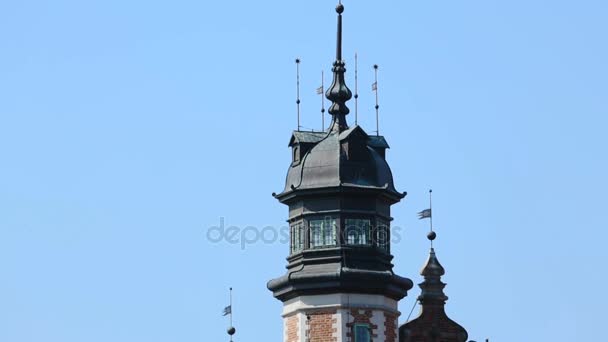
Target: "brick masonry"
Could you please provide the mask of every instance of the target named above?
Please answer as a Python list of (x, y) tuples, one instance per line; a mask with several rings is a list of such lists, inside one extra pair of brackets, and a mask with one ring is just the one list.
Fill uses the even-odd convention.
[(385, 335), (385, 342), (397, 342), (398, 335), (397, 324), (398, 315), (394, 314), (395, 313), (384, 312), (384, 316), (385, 322), (384, 321)]
[(308, 313), (307, 324), (307, 333), (309, 342), (338, 342), (338, 335), (336, 310), (328, 310), (326, 311), (317, 311)]
[(299, 336), (298, 332), (299, 326), (299, 321), (298, 316), (299, 315), (295, 314), (285, 318), (285, 342), (299, 342)]
[(376, 342), (398, 342), (397, 321), (400, 314), (397, 310), (397, 302), (382, 296), (333, 294), (331, 295), (324, 295), (295, 298), (284, 306), (283, 314), (284, 342), (354, 342), (354, 328), (356, 324), (367, 324), (371, 328), (372, 340)]
[(439, 306), (426, 306), (419, 317), (400, 327), (400, 337), (399, 341), (404, 342), (426, 342), (430, 341), (453, 342), (463, 342), (467, 340), (467, 331), (451, 319), (447, 317), (442, 305)]

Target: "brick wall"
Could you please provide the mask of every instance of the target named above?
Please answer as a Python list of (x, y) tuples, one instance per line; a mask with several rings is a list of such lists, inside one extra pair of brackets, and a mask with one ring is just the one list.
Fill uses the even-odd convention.
[(384, 321), (385, 333), (385, 342), (397, 342), (397, 320), (398, 316), (396, 314), (392, 313), (384, 312), (385, 322)]
[(337, 325), (336, 310), (329, 310), (327, 311), (317, 311), (308, 313), (307, 326), (307, 334), (310, 342), (338, 342), (337, 333)]
[(466, 330), (458, 324), (447, 317), (442, 306), (426, 306), (419, 317), (411, 321), (400, 327), (400, 341), (405, 342), (425, 342), (430, 341), (453, 342), (462, 342), (466, 341), (468, 336)]
[[(363, 324), (369, 326), (373, 342), (398, 342), (398, 311), (392, 309), (395, 302), (387, 301), (381, 297), (362, 296), (358, 298), (359, 305), (354, 306), (344, 305), (343, 300), (339, 295), (334, 298), (329, 296), (306, 298), (306, 302), (297, 300), (289, 304), (284, 311), (284, 332), (283, 342), (354, 342), (354, 329), (357, 324)], [(323, 303), (330, 303), (335, 305), (327, 306)]]
[(298, 335), (299, 323), (298, 316), (299, 315), (295, 314), (285, 318), (285, 342), (299, 342), (299, 333)]

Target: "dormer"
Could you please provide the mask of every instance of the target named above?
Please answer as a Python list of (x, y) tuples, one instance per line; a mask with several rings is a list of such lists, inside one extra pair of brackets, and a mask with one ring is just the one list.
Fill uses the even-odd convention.
[(388, 144), (383, 136), (369, 136), (368, 138), (367, 145), (374, 149), (383, 159), (386, 159), (386, 149), (390, 148)]
[(292, 148), (292, 166), (298, 165), (303, 158), (305, 154), (309, 152), (313, 147), (328, 134), (324, 132), (314, 132), (298, 131), (294, 131), (292, 135), (288, 146)]
[(362, 161), (367, 159), (368, 153), (367, 146), (368, 136), (363, 129), (359, 126), (355, 126), (341, 133), (339, 139), (340, 141), (341, 153), (347, 160), (352, 161)]

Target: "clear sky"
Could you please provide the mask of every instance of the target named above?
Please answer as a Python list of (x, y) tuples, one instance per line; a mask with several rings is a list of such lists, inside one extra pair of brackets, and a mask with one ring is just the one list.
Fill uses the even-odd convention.
[[(302, 58), (302, 126), (320, 129), (319, 96), (314, 95), (323, 69), (328, 77), (335, 50), (335, 1), (115, 1), (20, 1), (0, 2), (0, 342), (38, 342), (227, 341), (227, 320), (220, 313), (228, 301), (228, 286), (234, 286), (236, 341), (281, 341), (281, 305), (266, 288), (266, 281), (283, 274), (288, 245), (269, 239), (246, 244), (209, 241), (209, 229), (224, 220), (225, 227), (284, 227), (288, 210), (270, 195), (282, 190), (290, 156), (286, 143), (296, 125), (294, 57)], [(427, 190), (433, 188), (438, 257), (446, 268), (448, 314), (468, 329), (471, 339), (498, 341), (596, 341), (604, 336), (607, 274), (608, 112), (608, 4), (603, 0), (346, 1), (344, 48), (349, 84), (353, 90), (353, 55), (359, 52), (360, 124), (370, 133), (375, 130), (372, 88), (374, 63), (380, 64), (380, 130), (391, 146), (388, 155), (398, 189), (410, 194), (392, 210), (401, 239), (393, 244), (395, 271), (420, 283), (419, 271), (428, 254), (427, 222), (417, 221), (415, 213), (427, 207)], [(400, 304), (403, 322), (419, 292), (416, 287)]]

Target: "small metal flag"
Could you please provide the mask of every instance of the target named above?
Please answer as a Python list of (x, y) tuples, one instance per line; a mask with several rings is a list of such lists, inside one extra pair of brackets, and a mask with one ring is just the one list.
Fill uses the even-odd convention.
[(432, 217), (432, 214), (431, 209), (426, 209), (418, 213), (419, 219), (423, 219)]
[(228, 315), (232, 313), (231, 305), (228, 306), (223, 309), (223, 316), (224, 316)]
[(323, 86), (321, 86), (316, 89), (316, 94), (323, 94)]
[(374, 82), (372, 85), (372, 91), (377, 91), (377, 82)]

